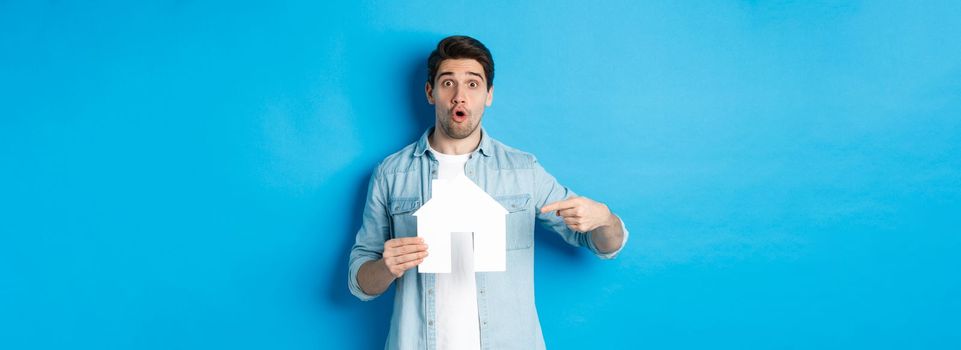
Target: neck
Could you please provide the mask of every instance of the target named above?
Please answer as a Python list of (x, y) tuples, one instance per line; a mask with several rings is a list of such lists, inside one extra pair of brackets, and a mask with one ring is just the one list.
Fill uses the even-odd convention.
[(481, 130), (479, 126), (474, 133), (463, 139), (455, 139), (449, 137), (435, 125), (434, 129), (428, 138), (431, 148), (441, 153), (451, 155), (461, 155), (470, 153), (478, 148), (481, 138)]

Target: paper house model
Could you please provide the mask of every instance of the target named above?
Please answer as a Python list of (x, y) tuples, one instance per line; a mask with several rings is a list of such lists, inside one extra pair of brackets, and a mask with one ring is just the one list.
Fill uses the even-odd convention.
[(423, 238), (428, 247), (429, 254), (418, 267), (418, 273), (451, 273), (451, 234), (457, 232), (466, 232), (473, 233), (474, 271), (506, 271), (506, 218), (508, 211), (466, 176), (460, 175), (449, 179), (432, 181), (432, 198), (417, 210), (413, 215), (417, 217), (417, 235)]

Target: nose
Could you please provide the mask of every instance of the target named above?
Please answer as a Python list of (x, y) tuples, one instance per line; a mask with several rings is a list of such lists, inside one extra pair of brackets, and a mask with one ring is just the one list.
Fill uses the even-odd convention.
[(457, 104), (461, 104), (466, 103), (466, 94), (465, 94), (463, 89), (456, 87), (452, 99), (452, 103)]

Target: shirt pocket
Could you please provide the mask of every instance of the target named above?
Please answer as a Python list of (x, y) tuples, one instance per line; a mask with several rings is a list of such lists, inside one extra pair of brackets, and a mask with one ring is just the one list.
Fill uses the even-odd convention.
[(533, 218), (532, 209), (528, 207), (531, 198), (530, 194), (518, 194), (512, 195), (498, 196), (494, 197), (508, 212), (506, 220), (507, 228), (506, 246), (508, 250), (527, 249), (533, 247)]
[(388, 211), (391, 221), (390, 234), (391, 238), (408, 237), (413, 237), (417, 235), (416, 217), (412, 215), (421, 205), (421, 201), (417, 198), (398, 198), (389, 202)]

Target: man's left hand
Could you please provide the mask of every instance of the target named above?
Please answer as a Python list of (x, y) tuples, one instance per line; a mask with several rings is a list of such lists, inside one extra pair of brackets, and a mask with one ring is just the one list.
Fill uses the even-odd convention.
[(545, 213), (556, 211), (557, 215), (563, 218), (567, 226), (573, 230), (579, 232), (590, 232), (597, 228), (612, 225), (616, 222), (616, 218), (605, 204), (590, 199), (586, 197), (572, 197), (567, 199), (548, 204), (541, 208), (540, 212)]

